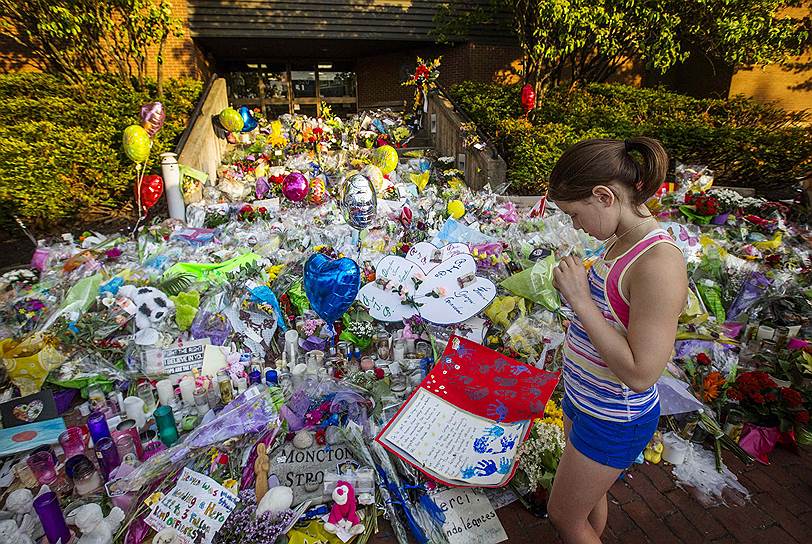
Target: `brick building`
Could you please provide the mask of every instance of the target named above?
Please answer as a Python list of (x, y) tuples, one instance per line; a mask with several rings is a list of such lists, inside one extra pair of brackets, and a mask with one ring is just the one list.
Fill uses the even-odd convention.
[[(468, 42), (447, 45), (437, 45), (433, 34), (435, 13), (442, 0), (172, 0), (174, 14), (185, 22), (185, 36), (168, 40), (164, 66), (167, 77), (187, 76), (205, 78), (214, 71), (227, 77), (233, 103), (261, 106), (270, 116), (289, 111), (315, 114), (319, 102), (329, 103), (336, 112), (349, 112), (361, 108), (402, 104), (413, 92), (399, 85), (413, 69), (416, 56), (431, 58), (443, 55), (440, 84), (448, 85), (468, 79), (484, 81), (516, 81), (520, 55), (510, 36), (494, 28), (481, 27), (473, 31)], [(689, 63), (672, 71), (664, 78), (650, 79), (633, 70), (625, 76), (628, 82), (663, 83), (676, 90), (693, 94), (744, 94), (766, 101), (776, 100), (788, 109), (812, 108), (812, 85), (803, 83), (812, 79), (812, 70), (788, 70), (778, 66), (737, 71), (709, 64), (703, 55), (694, 55)], [(29, 70), (24, 53), (0, 37), (0, 71)], [(796, 60), (812, 69), (812, 54)], [(472, 0), (465, 5), (474, 9), (490, 0)], [(147, 67), (153, 77), (156, 66), (153, 60)]]

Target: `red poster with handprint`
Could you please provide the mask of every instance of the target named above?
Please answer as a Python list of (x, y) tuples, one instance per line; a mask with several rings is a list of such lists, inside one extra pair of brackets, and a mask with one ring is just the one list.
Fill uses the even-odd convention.
[(533, 419), (543, 417), (544, 409), (559, 379), (559, 375), (521, 363), (469, 340), (454, 335), (432, 370), (376, 438), (384, 447), (428, 476), (446, 485), (496, 487), (506, 485), (516, 470), (516, 454), (521, 443), (528, 436)]

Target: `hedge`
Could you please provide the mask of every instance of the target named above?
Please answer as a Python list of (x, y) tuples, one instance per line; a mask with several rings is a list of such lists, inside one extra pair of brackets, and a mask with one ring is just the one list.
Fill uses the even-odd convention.
[(553, 90), (541, 101), (529, 120), (523, 117), (520, 107), (520, 87), (466, 82), (451, 88), (450, 95), (496, 143), (508, 163), (508, 180), (513, 194), (539, 194), (544, 191), (549, 174), (558, 157), (571, 144), (586, 138), (602, 137), (622, 139), (644, 135), (660, 139), (676, 162), (707, 165), (714, 170), (717, 185), (752, 187), (759, 193), (774, 196), (786, 196), (791, 193), (796, 178), (808, 174), (812, 168), (812, 127), (804, 123), (810, 119), (805, 112), (787, 112), (776, 106), (741, 97), (726, 100), (693, 98), (659, 89), (649, 89), (617, 84), (593, 84), (582, 88)]
[[(156, 93), (153, 85), (141, 92), (123, 88), (108, 76), (92, 76), (82, 85), (69, 84), (51, 75), (38, 73), (0, 74), (0, 219), (6, 227), (14, 215), (39, 232), (58, 230), (77, 222), (86, 223), (121, 215), (122, 209), (131, 200), (135, 168), (122, 151), (122, 132), (125, 127), (137, 122), (141, 104), (155, 100)], [(202, 82), (190, 79), (167, 81), (164, 86), (164, 105), (167, 116), (164, 128), (156, 135), (149, 164), (158, 173), (158, 154), (173, 149), (202, 90)]]

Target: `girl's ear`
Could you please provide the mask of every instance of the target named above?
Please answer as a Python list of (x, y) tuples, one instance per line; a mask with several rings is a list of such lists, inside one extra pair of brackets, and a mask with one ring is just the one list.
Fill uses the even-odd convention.
[(592, 195), (595, 200), (601, 205), (605, 207), (610, 207), (614, 204), (616, 200), (616, 196), (612, 190), (608, 187), (603, 185), (596, 185), (592, 190)]

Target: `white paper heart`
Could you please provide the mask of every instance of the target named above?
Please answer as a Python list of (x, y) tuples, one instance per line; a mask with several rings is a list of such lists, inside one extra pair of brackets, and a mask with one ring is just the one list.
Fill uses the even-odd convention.
[(407, 260), (418, 264), (423, 272), (427, 273), (446, 260), (454, 256), (461, 254), (470, 254), (470, 251), (466, 244), (460, 243), (453, 243), (439, 248), (428, 242), (420, 242), (411, 247), (405, 258)]
[[(432, 263), (430, 257), (425, 263), (429, 270), (426, 274), (418, 263), (396, 256), (387, 256), (379, 262), (376, 271), (376, 281), (363, 286), (357, 298), (369, 311), (371, 316), (382, 321), (399, 321), (417, 314), (435, 324), (456, 324), (471, 318), (487, 307), (496, 295), (496, 287), (490, 280), (476, 276), (476, 263), (463, 244), (454, 244), (465, 248), (466, 254), (457, 253), (461, 248), (439, 248), (449, 257), (440, 264)], [(426, 255), (434, 255), (436, 248), (427, 243), (428, 247), (421, 248), (411, 257), (422, 262)], [(418, 305), (404, 304), (404, 300), (412, 300)]]

